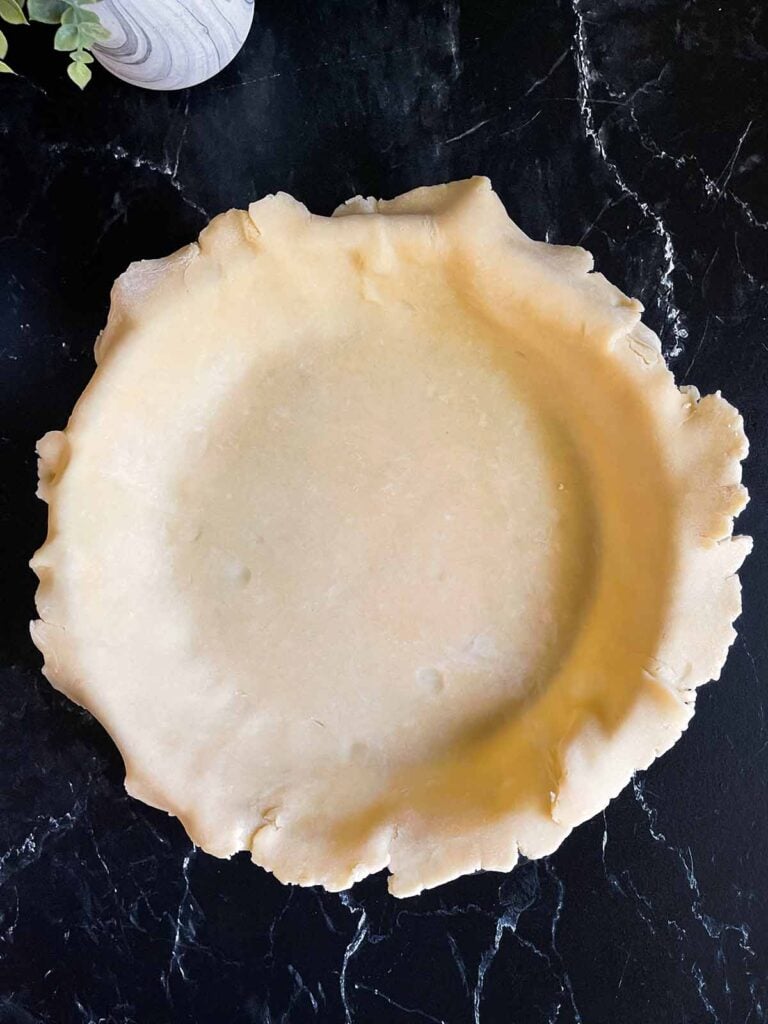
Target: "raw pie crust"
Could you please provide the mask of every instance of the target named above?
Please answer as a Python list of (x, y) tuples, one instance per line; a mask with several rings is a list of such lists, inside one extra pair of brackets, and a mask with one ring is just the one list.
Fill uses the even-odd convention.
[(33, 633), (51, 683), (103, 722), (123, 753), (129, 794), (179, 817), (194, 843), (220, 857), (245, 849), (281, 880), (339, 890), (388, 865), (391, 891), (402, 897), (477, 869), (509, 870), (519, 858), (545, 856), (679, 738), (693, 714), (696, 687), (720, 673), (741, 607), (737, 571), (751, 545), (732, 533), (733, 518), (747, 502), (739, 471), (747, 446), (739, 413), (719, 396), (676, 387), (655, 335), (640, 322), (641, 306), (594, 273), (588, 252), (531, 241), (511, 222), (485, 178), (413, 191), (389, 202), (355, 198), (325, 219), (282, 193), (215, 218), (198, 241), (165, 259), (135, 263), (115, 284), (107, 327), (96, 344), (97, 369), (64, 430), (41, 440), (40, 494), (50, 504), (48, 540), (32, 561), (40, 582)]

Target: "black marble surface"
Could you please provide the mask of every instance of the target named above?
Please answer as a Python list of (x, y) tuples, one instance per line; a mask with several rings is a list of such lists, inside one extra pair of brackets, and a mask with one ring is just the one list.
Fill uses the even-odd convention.
[[(768, 381), (768, 137), (768, 16), (761, 1), (585, 0), (516, 3), (491, 0), (258, 0), (255, 27), (241, 56), (214, 81), (189, 92), (162, 95), (135, 91), (98, 72), (83, 96), (68, 83), (43, 28), (10, 31), (20, 78), (0, 80), (0, 621), (0, 1024), (127, 1024), (271, 1022), (509, 1024), (757, 1024), (768, 1019), (768, 771), (766, 594)], [(757, 540), (743, 573), (745, 610), (723, 678), (701, 691), (695, 720), (680, 743), (550, 858), (505, 875), (479, 874), (401, 903), (388, 896), (383, 874), (341, 896), (284, 887), (241, 856), (223, 863), (192, 848), (177, 822), (124, 796), (120, 760), (102, 728), (46, 685), (27, 633), (35, 582), (25, 563), (44, 535), (45, 509), (35, 498), (34, 442), (47, 428), (60, 427), (92, 370), (92, 343), (104, 320), (110, 283), (131, 259), (163, 255), (194, 237), (210, 215), (278, 189), (290, 190), (320, 213), (355, 193), (382, 195), (477, 172), (490, 175), (511, 213), (530, 235), (590, 247), (606, 276), (642, 301), (680, 380), (723, 393), (743, 411), (753, 445), (745, 475), (753, 499), (739, 526)]]

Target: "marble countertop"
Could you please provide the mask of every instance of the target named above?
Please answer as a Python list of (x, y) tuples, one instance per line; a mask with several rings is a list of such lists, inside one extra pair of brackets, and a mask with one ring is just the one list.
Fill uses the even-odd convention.
[[(64, 77), (65, 58), (50, 56), (42, 27), (13, 35), (19, 77), (0, 80), (0, 594), (0, 1024), (240, 1024), (380, 1024), (705, 1024), (757, 1024), (768, 1019), (768, 771), (766, 586), (768, 442), (768, 13), (760, 1), (657, 0), (504, 2), (500, 0), (258, 0), (253, 31), (240, 57), (215, 80), (188, 92), (157, 94), (135, 91), (100, 72), (82, 96)], [(381, 874), (340, 895), (284, 887), (242, 855), (224, 863), (191, 847), (178, 822), (125, 797), (121, 760), (99, 725), (48, 687), (27, 633), (36, 582), (25, 564), (45, 532), (45, 508), (35, 500), (34, 441), (48, 428), (60, 427), (93, 368), (92, 344), (105, 318), (111, 281), (132, 259), (163, 255), (193, 238), (211, 215), (282, 188), (324, 213), (354, 193), (386, 195), (472, 173), (489, 174), (513, 217), (532, 236), (587, 246), (608, 278), (641, 299), (679, 381), (724, 394), (742, 410), (753, 448), (744, 470), (753, 500), (738, 526), (757, 540), (743, 573), (745, 609), (723, 678), (700, 691), (696, 718), (679, 744), (550, 857), (504, 876), (481, 873), (404, 902), (389, 897)]]

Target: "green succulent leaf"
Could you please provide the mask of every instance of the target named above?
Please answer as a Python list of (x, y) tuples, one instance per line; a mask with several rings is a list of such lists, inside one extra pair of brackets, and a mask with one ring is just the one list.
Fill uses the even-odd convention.
[(68, 25), (62, 25), (57, 31), (54, 38), (54, 48), (58, 51), (71, 51), (79, 48), (80, 43), (78, 30), (76, 26)]
[(80, 26), (80, 33), (86, 35), (94, 41), (105, 41), (110, 38), (110, 32), (99, 23), (94, 23), (88, 22)]
[(49, 24), (60, 24), (63, 16), (67, 9), (67, 4), (62, 0), (28, 0), (28, 17), (33, 21)]
[(99, 22), (98, 16), (95, 12), (90, 10), (73, 0), (62, 0), (67, 8), (66, 17), (63, 15), (61, 20), (69, 20), (90, 21)]
[(0, 18), (6, 22), (15, 25), (28, 24), (27, 19), (21, 6), (17, 0), (0, 0)]
[(4, 61), (0, 60), (0, 74), (10, 74), (15, 75), (15, 73), (11, 67), (7, 64)]
[(61, 24), (80, 24), (89, 20), (95, 20), (98, 24), (98, 18), (94, 13), (78, 7), (72, 6), (68, 6), (61, 18)]
[(4, 59), (7, 54), (8, 50), (8, 45), (7, 38), (1, 30), (0, 32), (0, 59)]
[(69, 77), (82, 91), (91, 79), (92, 73), (87, 64), (74, 59), (68, 66), (67, 71)]
[(71, 54), (71, 59), (79, 63), (90, 64), (94, 62), (94, 58), (92, 54), (86, 50), (77, 50)]

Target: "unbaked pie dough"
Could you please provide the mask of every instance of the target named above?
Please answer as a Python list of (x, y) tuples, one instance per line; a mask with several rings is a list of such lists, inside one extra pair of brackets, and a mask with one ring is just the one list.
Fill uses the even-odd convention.
[(115, 285), (109, 321), (96, 346), (98, 368), (65, 429), (41, 440), (41, 494), (50, 505), (50, 535), (32, 563), (40, 581), (33, 635), (52, 683), (102, 721), (123, 753), (129, 794), (178, 816), (195, 844), (222, 858), (244, 849), (283, 881), (339, 890), (386, 866), (393, 894), (406, 896), (476, 869), (509, 870), (519, 858), (546, 855), (678, 739), (693, 714), (696, 687), (720, 673), (740, 609), (739, 567), (750, 546), (731, 526), (746, 500), (739, 469), (747, 448), (739, 413), (719, 396), (676, 387), (655, 335), (640, 322), (641, 306), (594, 273), (588, 252), (531, 241), (509, 219), (487, 180), (479, 178), (411, 192), (389, 202), (355, 198), (325, 219), (282, 193), (215, 218), (196, 242), (166, 259), (134, 263)]

